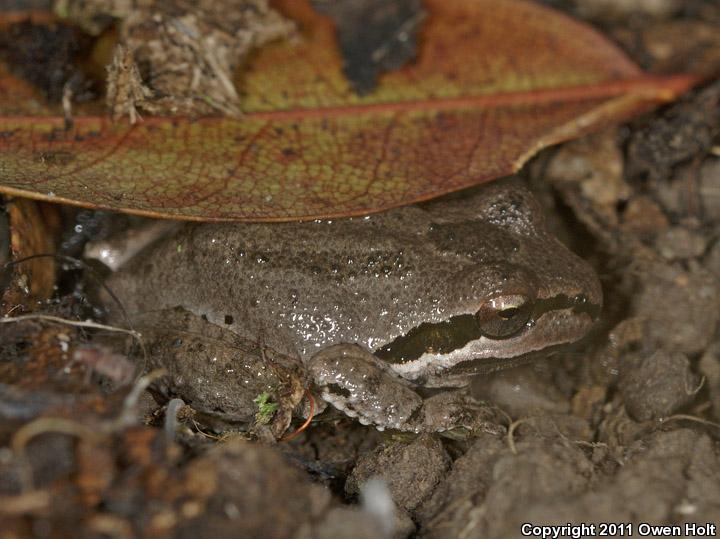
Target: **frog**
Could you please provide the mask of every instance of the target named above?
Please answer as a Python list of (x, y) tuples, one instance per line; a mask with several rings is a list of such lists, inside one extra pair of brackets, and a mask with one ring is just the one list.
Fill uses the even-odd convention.
[[(585, 336), (599, 317), (603, 295), (596, 271), (549, 232), (541, 206), (528, 189), (516, 178), (480, 186), (469, 193), (365, 216), (278, 223), (189, 223), (148, 247), (109, 277), (106, 283), (130, 313), (179, 307), (282, 355), (296, 357), (304, 365), (320, 398), (344, 413), (374, 427), (418, 432), (451, 430), (457, 421), (485, 420), (488, 414), (463, 391), (474, 378), (532, 361)], [(424, 399), (423, 391), (432, 391), (434, 395)]]

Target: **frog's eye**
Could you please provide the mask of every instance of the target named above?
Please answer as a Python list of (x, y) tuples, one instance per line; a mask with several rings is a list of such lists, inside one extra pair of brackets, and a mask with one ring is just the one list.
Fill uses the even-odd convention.
[(508, 295), (494, 297), (483, 304), (476, 314), (477, 319), (481, 333), (485, 336), (492, 339), (502, 339), (511, 337), (522, 330), (530, 320), (533, 304), (532, 299), (523, 295)]

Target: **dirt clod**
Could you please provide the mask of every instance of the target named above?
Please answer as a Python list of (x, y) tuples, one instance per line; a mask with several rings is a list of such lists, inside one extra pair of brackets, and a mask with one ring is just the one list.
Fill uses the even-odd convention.
[(420, 509), (418, 515), (422, 524), (430, 525), (430, 537), (454, 537), (458, 536), (496, 538), (513, 536), (527, 515), (528, 508), (543, 504), (546, 499), (568, 499), (584, 491), (593, 475), (593, 466), (580, 449), (563, 439), (543, 440), (531, 437), (517, 443), (517, 455), (501, 442), (480, 438), (465, 455), (456, 461), (451, 471), (432, 496)]
[(449, 458), (440, 442), (431, 435), (422, 435), (408, 444), (400, 442), (388, 444), (365, 456), (361, 457), (348, 479), (345, 488), (349, 494), (358, 493), (363, 483), (373, 477), (379, 477), (386, 481), (396, 504), (401, 508), (411, 511), (429, 495), (447, 471), (449, 464)]
[(678, 265), (654, 262), (641, 267), (642, 287), (634, 302), (634, 309), (636, 316), (647, 320), (647, 340), (668, 351), (677, 351), (691, 354), (700, 352), (712, 341), (720, 316), (717, 306), (720, 301), (720, 287), (714, 275), (698, 265), (692, 265), (687, 271)]
[(620, 386), (627, 411), (634, 420), (641, 421), (666, 417), (693, 401), (701, 386), (700, 377), (691, 371), (689, 359), (683, 353), (668, 353), (661, 349), (649, 356), (632, 358), (627, 358), (621, 368)]
[(720, 131), (720, 83), (714, 83), (698, 93), (670, 107), (658, 118), (652, 120), (643, 128), (633, 133), (629, 144), (628, 159), (628, 169), (631, 176), (647, 174), (652, 178), (668, 178), (673, 167), (682, 162), (705, 153), (712, 147), (714, 139)]

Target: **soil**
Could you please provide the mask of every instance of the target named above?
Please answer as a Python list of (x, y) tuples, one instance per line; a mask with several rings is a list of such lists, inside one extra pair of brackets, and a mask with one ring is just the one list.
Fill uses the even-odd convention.
[[(711, 537), (720, 518), (720, 82), (693, 91), (677, 103), (622, 126), (542, 152), (520, 174), (543, 203), (551, 226), (560, 238), (594, 265), (602, 279), (606, 304), (598, 328), (582, 342), (539, 362), (477, 381), (472, 391), (501, 409), (495, 428), (452, 436), (381, 433), (316, 405), (314, 421), (299, 433), (302, 417), (291, 420), (290, 411), (302, 398), (303, 377), (274, 355), (244, 400), (227, 405), (207, 386), (194, 387), (183, 375), (181, 362), (157, 363), (157, 350), (186, 348), (202, 356), (225, 357), (229, 345), (260, 354), (257, 343), (238, 343), (221, 328), (194, 327), (195, 338), (181, 342), (161, 336), (140, 346), (135, 338), (103, 327), (74, 327), (39, 318), (0, 324), (0, 537), (376, 537), (452, 537), (493, 539), (520, 536), (521, 525), (565, 526), (571, 537), (574, 525), (613, 523), (639, 536), (642, 524), (678, 526), (686, 537), (699, 525)], [(720, 72), (720, 6), (714, 1), (549, 0), (545, 2), (589, 21), (623, 46), (634, 59), (651, 71)], [(43, 316), (99, 319), (95, 298), (101, 279), (90, 262), (64, 268), (54, 297), (38, 305), (35, 295), (25, 308)], [(60, 252), (79, 254), (81, 245), (106, 234), (108, 217), (85, 211), (63, 211), (64, 234), (55, 234)], [(67, 66), (75, 48), (62, 31), (53, 37), (67, 44), (58, 65), (63, 77), (39, 81), (52, 98), (73, 74)], [(249, 400), (280, 377), (286, 377), (288, 389), (276, 410)], [(206, 408), (171, 399), (172, 387), (196, 392)], [(372, 65), (355, 84), (364, 89), (388, 65)], [(14, 277), (4, 292), (15, 299), (31, 289)], [(140, 358), (138, 380), (128, 376), (128, 358)], [(0, 219), (0, 239), (12, 223)], [(229, 409), (231, 417), (212, 414), (218, 408)]]

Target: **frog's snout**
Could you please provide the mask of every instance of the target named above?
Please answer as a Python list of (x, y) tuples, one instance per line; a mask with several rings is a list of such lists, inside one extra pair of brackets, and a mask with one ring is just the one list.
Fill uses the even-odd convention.
[(582, 268), (578, 273), (581, 286), (581, 290), (574, 297), (574, 310), (577, 312), (584, 312), (592, 316), (593, 321), (597, 320), (600, 316), (603, 303), (603, 294), (600, 279), (592, 266), (578, 257), (578, 261)]
[(594, 323), (599, 319), (602, 308), (602, 293), (593, 302), (586, 294), (582, 293), (572, 298), (572, 308), (575, 313), (585, 313), (589, 315)]
[(601, 282), (594, 268), (586, 261), (567, 249), (563, 247), (557, 250), (553, 259), (537, 256), (543, 263), (535, 270), (543, 275), (538, 281), (545, 283), (539, 295), (547, 301), (556, 298), (562, 298), (562, 306), (558, 305), (557, 308), (571, 308), (574, 313), (583, 313), (591, 316), (593, 321), (599, 318), (603, 302), (603, 296)]

